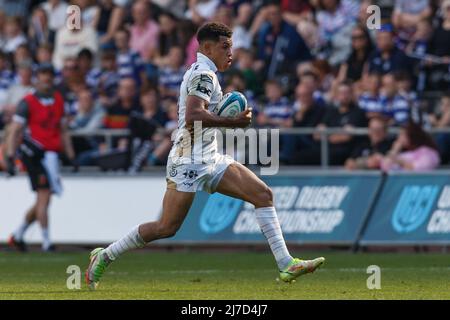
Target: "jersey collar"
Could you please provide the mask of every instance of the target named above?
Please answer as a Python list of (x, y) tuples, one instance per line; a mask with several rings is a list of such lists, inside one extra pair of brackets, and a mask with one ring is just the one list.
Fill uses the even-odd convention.
[(206, 63), (213, 72), (216, 73), (218, 69), (217, 68), (213, 61), (210, 59), (205, 55), (199, 52), (197, 52), (197, 62), (201, 62)]

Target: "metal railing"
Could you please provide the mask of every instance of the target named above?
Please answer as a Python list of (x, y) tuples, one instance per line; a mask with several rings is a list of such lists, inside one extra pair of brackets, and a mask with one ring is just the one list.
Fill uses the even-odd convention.
[[(353, 128), (349, 129), (337, 128), (326, 128), (320, 129), (313, 127), (303, 128), (278, 128), (280, 135), (305, 135), (320, 134), (320, 145), (321, 153), (320, 166), (324, 169), (329, 168), (329, 144), (328, 137), (333, 134), (348, 134), (352, 136), (368, 136), (368, 128)], [(86, 132), (87, 131), (73, 131), (70, 133), (72, 137), (103, 137), (109, 148), (112, 147), (113, 138), (128, 136), (131, 132), (127, 129), (98, 129), (98, 130)], [(450, 134), (450, 127), (448, 128), (435, 128), (427, 130), (430, 134), (446, 133)], [(400, 129), (401, 128), (393, 127), (387, 129), (390, 135), (397, 135)], [(0, 140), (2, 140), (4, 135), (4, 131), (0, 131)]]

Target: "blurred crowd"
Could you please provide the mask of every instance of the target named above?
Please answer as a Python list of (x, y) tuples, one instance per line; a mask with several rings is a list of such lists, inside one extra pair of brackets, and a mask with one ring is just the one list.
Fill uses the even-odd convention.
[[(177, 126), (177, 102), (179, 87), (184, 73), (195, 60), (198, 44), (195, 37), (197, 28), (206, 21), (219, 21), (232, 27), (234, 56), (232, 68), (219, 76), (224, 92), (237, 90), (245, 94), (254, 111), (253, 126), (277, 128), (317, 128), (317, 133), (308, 135), (281, 135), (280, 161), (288, 165), (319, 165), (321, 156), (320, 129), (339, 127), (347, 131), (329, 135), (329, 164), (343, 165), (348, 169), (431, 170), (450, 161), (450, 134), (444, 132), (431, 135), (427, 132), (433, 128), (450, 128), (450, 0), (361, 0), (281, 0), (277, 1), (215, 0), (74, 0), (70, 1), (54, 0), (0, 0), (0, 129), (6, 134), (18, 102), (33, 89), (36, 65), (51, 62), (55, 69), (55, 86), (63, 95), (70, 128), (78, 133), (73, 139), (79, 165), (97, 165), (103, 168), (121, 168), (136, 172), (146, 165), (162, 165), (171, 146), (170, 134)], [(93, 133), (100, 129), (130, 129), (131, 135), (115, 136), (109, 140)], [(367, 9), (373, 4), (381, 8), (379, 29), (368, 28), (368, 21), (374, 21)], [(76, 20), (76, 12), (68, 17), (67, 9), (70, 4), (80, 7), (80, 28), (69, 28)], [(355, 136), (346, 132), (358, 127), (368, 128), (368, 136)], [(394, 127), (400, 128), (397, 136), (387, 132)]]

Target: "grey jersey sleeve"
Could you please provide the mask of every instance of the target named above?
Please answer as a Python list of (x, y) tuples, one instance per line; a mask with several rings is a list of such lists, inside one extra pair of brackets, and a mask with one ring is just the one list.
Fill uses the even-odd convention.
[(208, 102), (209, 103), (212, 95), (214, 91), (214, 79), (212, 75), (208, 73), (199, 73), (194, 75), (188, 84), (187, 90), (189, 95), (196, 96)]

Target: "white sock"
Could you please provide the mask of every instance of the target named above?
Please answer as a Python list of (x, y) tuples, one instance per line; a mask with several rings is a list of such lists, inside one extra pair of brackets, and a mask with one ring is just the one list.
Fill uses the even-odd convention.
[(19, 227), (13, 234), (15, 239), (19, 240), (19, 241), (23, 240), (24, 235), (26, 231), (30, 225), (28, 222), (24, 221)]
[(42, 236), (43, 240), (42, 247), (44, 250), (48, 249), (51, 245), (51, 241), (50, 241), (48, 228), (41, 228), (42, 230)]
[(132, 249), (144, 247), (145, 246), (145, 242), (140, 235), (138, 231), (139, 226), (134, 227), (127, 235), (115, 242), (110, 245), (106, 248), (106, 253), (111, 260), (114, 260), (123, 253)]
[(276, 212), (274, 206), (270, 207), (257, 208), (255, 211), (256, 219), (262, 232), (268, 241), (269, 245), (277, 263), (279, 270), (284, 270), (291, 261), (293, 259), (288, 250), (285, 243), (282, 232)]

